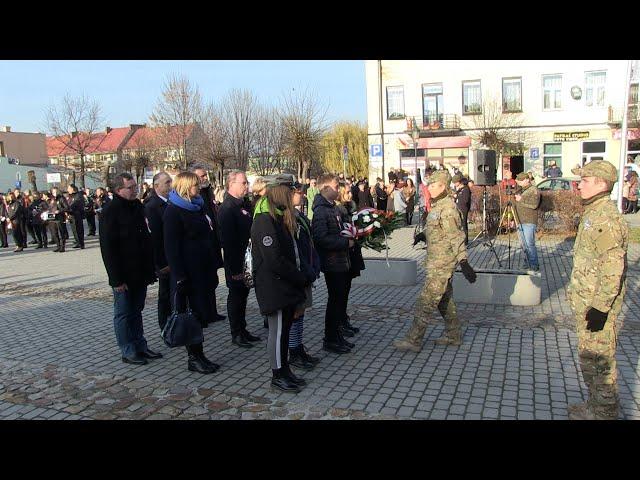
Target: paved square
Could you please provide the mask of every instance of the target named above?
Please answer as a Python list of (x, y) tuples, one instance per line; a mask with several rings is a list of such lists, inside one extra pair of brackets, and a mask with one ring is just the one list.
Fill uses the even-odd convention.
[[(532, 308), (458, 303), (458, 311), (464, 325), (464, 344), (458, 348), (437, 346), (432, 342), (443, 332), (442, 320), (434, 317), (427, 331), (423, 350), (419, 354), (395, 352), (390, 343), (407, 331), (424, 275), (420, 262), (425, 250), (411, 249), (412, 227), (394, 232), (390, 255), (419, 259), (419, 283), (412, 287), (353, 285), (349, 307), (353, 323), (362, 330), (353, 340), (357, 344), (351, 354), (339, 356), (320, 350), (327, 294), (323, 279), (316, 283), (313, 308), (305, 317), (305, 345), (322, 360), (315, 370), (302, 373), (309, 385), (298, 395), (270, 391), (270, 374), (265, 341), (249, 351), (232, 346), (227, 322), (217, 323), (205, 330), (205, 352), (210, 359), (221, 365), (221, 371), (209, 376), (187, 371), (185, 349), (167, 349), (160, 339), (156, 316), (157, 285), (150, 286), (144, 316), (145, 331), (150, 347), (163, 353), (165, 357), (142, 367), (122, 364), (113, 331), (113, 301), (95, 237), (87, 240), (87, 248), (61, 254), (29, 248), (19, 255), (6, 248), (0, 254), (0, 419), (300, 419), (304, 418), (499, 419), (567, 419), (566, 404), (585, 400), (586, 390), (578, 366), (573, 320), (565, 294), (571, 269), (573, 240), (541, 239), (538, 244), (543, 280), (542, 303)], [(638, 282), (640, 247), (636, 244), (630, 245), (628, 279), (617, 358), (623, 419), (640, 419), (640, 328)], [(249, 330), (266, 338), (253, 292), (248, 307)], [(495, 260), (485, 246), (472, 249), (469, 260), (473, 267), (490, 266)], [(218, 309), (225, 314), (227, 294), (221, 269), (221, 285), (217, 290)], [(507, 246), (503, 240), (497, 246), (498, 254), (505, 259)], [(367, 250), (365, 256), (385, 256)], [(520, 253), (516, 253), (515, 265), (522, 261)]]

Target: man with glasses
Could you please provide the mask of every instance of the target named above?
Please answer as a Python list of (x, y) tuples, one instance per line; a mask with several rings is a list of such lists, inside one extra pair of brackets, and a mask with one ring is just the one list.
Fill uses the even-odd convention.
[(245, 317), (247, 300), (249, 289), (244, 282), (244, 265), (245, 255), (249, 242), (252, 223), (252, 213), (250, 208), (245, 202), (245, 197), (248, 191), (248, 183), (246, 175), (243, 171), (234, 170), (228, 173), (226, 184), (227, 194), (219, 210), (218, 219), (224, 256), (225, 277), (228, 290), (227, 309), (233, 344), (243, 348), (253, 348), (252, 342), (260, 341), (260, 337), (254, 336), (247, 331)]
[(155, 359), (163, 356), (149, 349), (143, 331), (142, 313), (146, 298), (147, 286), (155, 282), (153, 250), (152, 238), (144, 214), (144, 207), (136, 197), (136, 182), (130, 173), (121, 173), (115, 177), (113, 200), (103, 208), (99, 234), (101, 252), (103, 260), (114, 295), (114, 326), (117, 343), (120, 348), (123, 362), (138, 365), (147, 364), (147, 359)]

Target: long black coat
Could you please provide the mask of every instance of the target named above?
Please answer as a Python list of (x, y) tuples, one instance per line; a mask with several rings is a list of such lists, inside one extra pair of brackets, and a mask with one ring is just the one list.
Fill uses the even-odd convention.
[(253, 272), (256, 296), (262, 315), (269, 315), (286, 307), (292, 307), (302, 303), (305, 299), (304, 287), (313, 282), (312, 277), (307, 277), (297, 268), (294, 243), (294, 239), (286, 229), (281, 218), (276, 221), (267, 213), (261, 213), (256, 216), (251, 229)]
[(171, 301), (174, 301), (177, 280), (187, 279), (190, 289), (188, 297), (191, 308), (198, 318), (203, 326), (214, 320), (211, 298), (218, 283), (216, 260), (213, 243), (214, 230), (202, 210), (196, 211), (190, 211), (179, 207), (169, 202), (164, 212), (163, 218), (164, 238), (164, 250), (170, 269)]
[(138, 199), (127, 200), (114, 193), (114, 199), (104, 208), (99, 233), (101, 253), (109, 279), (109, 285), (116, 287), (123, 284), (134, 287), (142, 287), (154, 283), (156, 277), (154, 271), (152, 239), (144, 215), (144, 208)]
[(340, 235), (342, 228), (341, 216), (336, 206), (325, 199), (321, 194), (315, 196), (313, 207), (312, 234), (313, 240), (321, 260), (321, 270), (324, 272), (330, 272), (334, 273), (347, 272), (350, 270), (349, 249), (349, 240)]
[(148, 196), (143, 203), (145, 212), (145, 216), (148, 222), (151, 233), (153, 245), (153, 254), (155, 267), (158, 271), (166, 267), (168, 264), (165, 254), (164, 245), (164, 237), (163, 218), (164, 212), (167, 206), (167, 202), (163, 200), (154, 193)]
[(232, 280), (232, 275), (238, 275), (243, 273), (245, 255), (251, 234), (251, 228), (253, 220), (251, 211), (247, 207), (244, 198), (239, 199), (227, 194), (219, 210), (218, 216), (220, 231), (220, 235), (224, 252), (224, 262), (226, 281), (227, 286), (231, 287), (238, 286), (244, 286), (244, 280)]
[(200, 195), (204, 201), (203, 207), (205, 215), (208, 215), (213, 225), (214, 230), (216, 234), (213, 238), (213, 244), (214, 254), (216, 258), (216, 269), (222, 268), (224, 264), (223, 260), (220, 233), (220, 229), (218, 219), (218, 208), (215, 202), (215, 197), (213, 193), (213, 188), (210, 184), (209, 187), (200, 189)]

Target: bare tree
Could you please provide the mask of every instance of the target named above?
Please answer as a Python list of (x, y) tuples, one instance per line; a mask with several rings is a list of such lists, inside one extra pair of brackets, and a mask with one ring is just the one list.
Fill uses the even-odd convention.
[(284, 152), (296, 163), (298, 179), (306, 178), (315, 158), (319, 158), (322, 148), (322, 138), (328, 127), (326, 123), (326, 115), (328, 108), (321, 105), (316, 95), (305, 90), (301, 92), (294, 91), (283, 96), (280, 113), (284, 131)]
[(224, 121), (227, 125), (230, 144), (230, 151), (233, 155), (234, 163), (233, 167), (238, 169), (245, 170), (247, 169), (252, 151), (254, 133), (255, 131), (255, 116), (258, 106), (258, 102), (252, 91), (232, 89), (223, 99), (221, 108)]
[[(197, 85), (192, 85), (187, 77), (171, 73), (165, 82), (162, 93), (149, 120), (153, 126), (161, 128), (162, 143), (173, 148), (179, 165), (186, 169), (193, 160), (188, 149), (188, 141), (191, 136), (194, 126), (202, 114), (202, 101)], [(195, 150), (198, 146), (191, 146)]]
[[(80, 187), (85, 188), (85, 158), (89, 150), (97, 147), (96, 143), (100, 137), (101, 126), (104, 120), (102, 116), (100, 107), (96, 101), (91, 100), (85, 95), (74, 99), (67, 93), (59, 106), (52, 105), (46, 112), (46, 123), (47, 129), (54, 137), (80, 157)], [(75, 168), (72, 175), (75, 179)]]
[(251, 164), (252, 169), (259, 175), (263, 176), (272, 174), (278, 172), (282, 169), (283, 151), (285, 138), (283, 124), (276, 109), (272, 107), (260, 106), (255, 117), (254, 153)]
[(522, 129), (523, 123), (523, 118), (521, 113), (504, 113), (501, 102), (492, 96), (482, 103), (482, 113), (472, 117), (472, 130), (469, 134), (474, 140), (492, 150), (496, 150), (496, 157), (499, 163), (503, 155), (507, 154), (516, 155), (523, 155), (525, 150), (531, 141), (530, 134)]
[(203, 141), (200, 146), (198, 156), (201, 162), (205, 163), (213, 168), (216, 184), (221, 185), (224, 183), (224, 170), (226, 163), (232, 159), (230, 136), (228, 132), (228, 125), (224, 122), (225, 118), (223, 113), (221, 107), (210, 101), (204, 108), (200, 122), (203, 134)]

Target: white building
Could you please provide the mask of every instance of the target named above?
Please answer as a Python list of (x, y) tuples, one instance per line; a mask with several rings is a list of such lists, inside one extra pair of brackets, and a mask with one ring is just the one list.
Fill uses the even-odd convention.
[[(570, 175), (571, 168), (594, 159), (606, 159), (618, 166), (620, 151), (620, 126), (624, 104), (625, 79), (628, 62), (624, 60), (593, 60), (543, 61), (533, 60), (377, 61), (366, 61), (368, 124), (370, 152), (370, 177), (382, 176), (382, 162), (384, 157), (384, 172), (401, 167), (412, 175), (426, 164), (456, 167), (474, 179), (476, 151), (484, 147), (478, 138), (488, 123), (500, 132), (511, 131), (509, 144), (498, 161), (498, 180), (525, 170), (541, 175), (549, 162), (554, 160), (564, 173)], [(636, 67), (629, 97), (629, 151), (640, 155), (640, 135), (638, 131), (638, 73)], [(418, 144), (414, 145), (411, 133), (414, 120), (419, 132)]]

